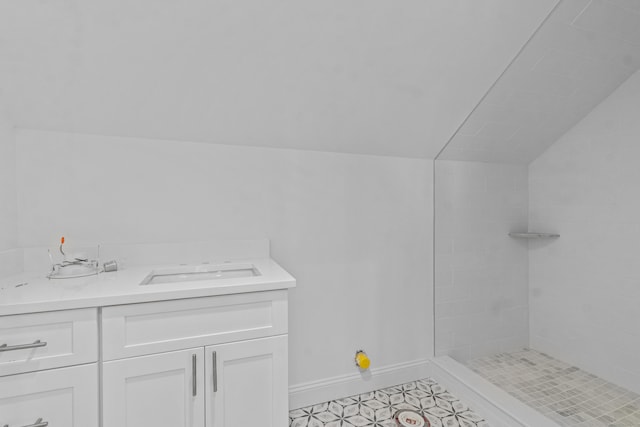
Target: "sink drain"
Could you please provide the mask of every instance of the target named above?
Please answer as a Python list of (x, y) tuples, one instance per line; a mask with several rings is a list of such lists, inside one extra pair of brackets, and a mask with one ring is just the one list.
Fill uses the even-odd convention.
[(394, 416), (397, 426), (402, 427), (429, 427), (431, 426), (428, 420), (422, 415), (418, 412), (410, 410), (399, 410)]

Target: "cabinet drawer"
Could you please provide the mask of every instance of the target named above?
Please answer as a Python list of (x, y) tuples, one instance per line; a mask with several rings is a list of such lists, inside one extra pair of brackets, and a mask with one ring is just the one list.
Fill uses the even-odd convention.
[(193, 347), (278, 335), (287, 333), (287, 290), (188, 299), (107, 307), (102, 310), (103, 360), (109, 360), (176, 350)]
[(97, 309), (92, 309), (73, 310), (6, 316), (0, 317), (0, 376), (93, 362), (98, 360), (98, 340)]
[(37, 420), (42, 423), (47, 423), (51, 427), (97, 427), (99, 419), (98, 412), (99, 399), (98, 394), (98, 369), (96, 363), (91, 364), (9, 376), (0, 380), (0, 426), (16, 427), (37, 424)]

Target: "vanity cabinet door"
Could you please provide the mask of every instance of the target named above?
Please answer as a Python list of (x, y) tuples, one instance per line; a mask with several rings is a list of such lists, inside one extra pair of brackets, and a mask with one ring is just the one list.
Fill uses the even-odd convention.
[(198, 348), (107, 362), (103, 363), (103, 427), (204, 427), (204, 348)]
[(288, 396), (287, 335), (206, 347), (206, 375), (207, 427), (280, 427), (288, 425)]
[(48, 427), (97, 427), (99, 419), (98, 412), (98, 369), (96, 363), (87, 365), (15, 375), (0, 378), (0, 426), (19, 427), (48, 423)]

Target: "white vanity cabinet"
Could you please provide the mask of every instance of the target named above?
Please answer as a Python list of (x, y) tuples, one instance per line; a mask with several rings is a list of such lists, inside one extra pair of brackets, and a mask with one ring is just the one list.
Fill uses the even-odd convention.
[(288, 422), (287, 290), (273, 291), (106, 307), (103, 311), (103, 427), (256, 427), (285, 427)]
[[(288, 425), (288, 289), (295, 286), (295, 279), (270, 259), (258, 259), (242, 264), (200, 265), (153, 269), (143, 266), (108, 274), (59, 282), (29, 275), (6, 279), (10, 283), (25, 283), (21, 286), (1, 286), (0, 311), (0, 427), (282, 427)], [(168, 270), (165, 275), (181, 280), (150, 284), (148, 278)]]
[(19, 427), (27, 426), (40, 427), (48, 426), (83, 427), (95, 427), (99, 426), (98, 343), (97, 309), (81, 309), (41, 313), (0, 316), (0, 427)]

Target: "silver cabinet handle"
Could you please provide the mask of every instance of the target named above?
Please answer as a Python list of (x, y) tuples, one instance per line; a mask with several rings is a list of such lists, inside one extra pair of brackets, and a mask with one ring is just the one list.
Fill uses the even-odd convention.
[(196, 396), (197, 394), (197, 355), (193, 353), (192, 358), (192, 396)]
[[(40, 340), (36, 340), (35, 342), (28, 344), (17, 345), (9, 346), (5, 344), (0, 345), (0, 352), (14, 351), (19, 350), (37, 348), (46, 346), (48, 342), (43, 342)], [(32, 426), (24, 426), (27, 427), (31, 427), (35, 426), (40, 427), (37, 423)]]
[[(35, 423), (24, 427), (47, 427), (49, 423), (45, 421), (42, 421), (42, 418), (38, 418)], [(4, 427), (9, 427), (9, 425), (5, 423)]]
[(217, 392), (218, 391), (217, 374), (217, 353), (214, 351), (212, 354), (212, 358), (213, 386), (213, 392)]

